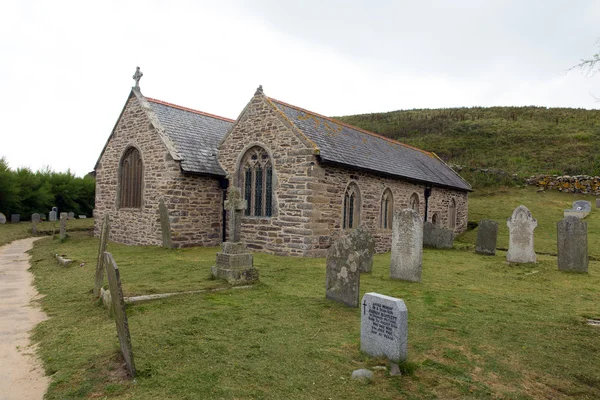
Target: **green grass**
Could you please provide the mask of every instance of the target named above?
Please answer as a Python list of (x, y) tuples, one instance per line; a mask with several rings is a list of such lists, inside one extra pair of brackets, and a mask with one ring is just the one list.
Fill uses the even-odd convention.
[[(32, 268), (39, 291), (45, 295), (41, 304), (51, 318), (35, 328), (34, 340), (40, 342), (39, 351), (52, 382), (47, 399), (119, 398), (124, 399), (384, 399), (479, 398), (483, 399), (574, 398), (600, 398), (600, 372), (596, 355), (600, 353), (599, 329), (585, 324), (585, 318), (599, 318), (600, 262), (590, 262), (590, 273), (582, 275), (558, 272), (555, 257), (540, 255), (537, 264), (519, 266), (506, 264), (504, 251), (493, 257), (478, 256), (471, 251), (424, 249), (422, 284), (389, 280), (389, 253), (375, 256), (373, 273), (361, 276), (361, 293), (373, 291), (405, 299), (409, 312), (409, 362), (404, 368), (412, 373), (393, 378), (378, 370), (371, 385), (349, 380), (352, 370), (386, 364), (385, 360), (368, 357), (359, 351), (360, 311), (324, 299), (325, 259), (284, 258), (255, 253), (255, 261), (262, 282), (251, 289), (179, 297), (127, 307), (138, 378), (134, 381), (124, 380), (114, 322), (91, 295), (98, 240), (87, 233), (74, 233), (64, 244), (49, 238), (37, 242), (32, 253)], [(126, 294), (136, 294), (191, 289), (225, 284), (208, 278), (217, 248), (168, 250), (152, 247), (129, 247), (109, 243), (109, 248), (119, 265)], [(473, 195), (470, 205), (473, 220), (484, 216), (505, 221), (515, 204), (526, 204), (540, 223), (537, 233), (549, 233), (556, 219), (546, 222), (572, 201), (571, 196), (523, 190), (495, 195)], [(49, 255), (52, 250), (77, 259), (73, 267), (61, 268)], [(552, 239), (536, 236), (536, 247), (552, 251)], [(460, 238), (460, 248), (472, 247), (473, 231)], [(595, 208), (589, 218), (590, 230), (596, 219)], [(590, 235), (590, 250), (594, 243), (596, 233)]]
[[(33, 225), (29, 221), (17, 223), (0, 225), (0, 246), (7, 244), (15, 240), (26, 238), (32, 236), (31, 230)], [(67, 234), (69, 234), (69, 230), (80, 230), (93, 229), (94, 220), (90, 218), (86, 219), (76, 219), (67, 221)], [(50, 222), (41, 222), (37, 224), (38, 236), (52, 235), (53, 228), (58, 236), (60, 228), (60, 222), (56, 220), (56, 223)]]

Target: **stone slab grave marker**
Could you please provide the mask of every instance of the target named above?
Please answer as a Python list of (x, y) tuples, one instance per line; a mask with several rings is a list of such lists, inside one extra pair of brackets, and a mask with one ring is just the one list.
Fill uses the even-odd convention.
[(72, 220), (75, 219), (75, 215), (74, 212), (69, 212), (68, 215), (68, 220)]
[(597, 198), (596, 201), (596, 208), (600, 208), (600, 198)]
[(168, 210), (162, 197), (159, 202), (159, 210), (161, 230), (162, 240), (162, 247), (168, 248), (172, 248), (171, 232)]
[(11, 214), (11, 223), (19, 223), (20, 221), (20, 214)]
[(57, 217), (56, 212), (57, 211), (51, 211), (49, 212), (49, 216), (48, 220), (51, 222), (55, 222)]
[(491, 220), (482, 220), (479, 222), (476, 242), (476, 253), (484, 255), (495, 255), (496, 253), (497, 239), (499, 226), (498, 222)]
[(224, 203), (225, 208), (228, 212), (229, 220), (229, 241), (222, 242), (222, 252), (216, 254), (216, 265), (211, 270), (214, 277), (221, 279), (225, 279), (229, 284), (236, 285), (241, 285), (251, 283), (259, 282), (259, 274), (257, 269), (253, 267), (253, 255), (247, 251), (245, 243), (240, 242), (241, 232), (241, 224), (242, 212), (246, 209), (247, 203), (242, 197), (240, 190), (232, 185), (228, 190), (227, 199)]
[(106, 251), (110, 229), (109, 216), (105, 215), (102, 223), (99, 244), (99, 248), (97, 258), (97, 262), (95, 274), (94, 287), (94, 291), (93, 289), (94, 296), (99, 297), (101, 289), (103, 285), (104, 273), (104, 254)]
[(68, 215), (67, 213), (60, 213), (60, 234), (59, 238), (62, 240), (66, 238), (66, 226)]
[(537, 225), (537, 221), (532, 216), (531, 212), (523, 205), (519, 205), (514, 211), (511, 217), (507, 221), (507, 225), (509, 229), (509, 247), (506, 256), (508, 262), (517, 263), (536, 263), (536, 255), (534, 249), (534, 230)]
[(81, 219), (87, 219), (87, 216), (85, 215), (78, 215), (78, 218)]
[(0, 224), (6, 224), (7, 220), (5, 215), (2, 213), (0, 213)]
[(358, 253), (358, 263), (360, 272), (372, 272), (373, 258), (375, 251), (375, 242), (373, 237), (365, 226), (362, 225), (355, 229), (348, 235), (355, 249)]
[(423, 223), (419, 214), (415, 211), (411, 209), (406, 209), (395, 212), (392, 227), (392, 236), (390, 274), (391, 279), (397, 279), (415, 282), (421, 282), (422, 266), (423, 242)]
[(442, 249), (453, 248), (454, 234), (453, 230), (444, 228), (436, 225), (428, 221), (424, 223), (423, 230), (423, 246), (430, 247)]
[(557, 261), (559, 270), (564, 271), (580, 272), (587, 273), (589, 261), (588, 252), (587, 223), (574, 216), (569, 216), (557, 222), (557, 248), (558, 252)]
[(586, 217), (591, 211), (591, 203), (587, 201), (583, 200), (578, 200), (573, 202), (571, 209), (564, 210), (563, 217), (571, 216), (575, 216), (581, 219)]
[(40, 221), (41, 219), (40, 214), (36, 213), (34, 213), (31, 218), (32, 224), (32, 234), (37, 234), (37, 225)]
[(360, 273), (359, 266), (360, 254), (356, 249), (354, 244), (349, 236), (341, 236), (332, 243), (327, 252), (326, 265), (326, 298), (332, 300), (342, 303), (350, 307), (358, 307), (360, 283)]
[(116, 327), (120, 345), (121, 352), (125, 361), (128, 371), (131, 377), (135, 377), (136, 373), (132, 348), (131, 339), (126, 312), (126, 306), (123, 295), (119, 269), (110, 252), (104, 252), (104, 262), (108, 280), (111, 297), (113, 315), (115, 319)]
[(362, 297), (361, 308), (361, 329), (360, 350), (374, 357), (379, 357), (384, 356), (393, 363), (399, 363), (407, 360), (408, 340), (408, 312), (404, 300), (376, 293), (367, 293)]

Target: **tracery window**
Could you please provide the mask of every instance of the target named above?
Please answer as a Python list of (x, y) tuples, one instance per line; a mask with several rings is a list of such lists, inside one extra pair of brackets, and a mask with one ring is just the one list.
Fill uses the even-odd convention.
[(360, 194), (358, 187), (355, 183), (351, 183), (346, 189), (344, 196), (343, 203), (343, 208), (342, 225), (343, 229), (352, 229), (358, 227), (360, 224), (360, 207), (361, 203)]
[(381, 201), (380, 216), (380, 228), (385, 229), (391, 229), (392, 225), (393, 211), (393, 198), (391, 190), (389, 188), (384, 190)]
[(419, 213), (419, 198), (417, 194), (415, 193), (413, 193), (410, 198), (409, 203), (409, 208)]
[(139, 150), (133, 147), (131, 147), (126, 150), (122, 158), (120, 166), (120, 191), (120, 208), (141, 208), (143, 175), (143, 165)]
[(246, 152), (240, 164), (240, 185), (243, 189), (244, 197), (247, 202), (247, 207), (245, 211), (245, 216), (252, 216), (271, 217), (273, 213), (273, 168), (271, 160), (266, 150), (260, 147), (256, 146)]
[(456, 220), (457, 216), (456, 209), (456, 203), (455, 199), (451, 199), (449, 206), (449, 218), (448, 216), (449, 224), (449, 228), (454, 229), (456, 226)]

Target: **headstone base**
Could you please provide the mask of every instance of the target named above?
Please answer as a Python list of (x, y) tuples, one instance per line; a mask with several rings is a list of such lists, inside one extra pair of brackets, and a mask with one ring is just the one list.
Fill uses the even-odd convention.
[(564, 218), (568, 217), (569, 216), (574, 216), (580, 219), (582, 219), (586, 217), (586, 216), (590, 213), (586, 211), (568, 210), (564, 210)]
[(253, 267), (241, 268), (230, 268), (215, 266), (214, 265), (211, 269), (213, 276), (219, 279), (225, 279), (229, 284), (234, 285), (242, 285), (254, 283), (259, 283), (259, 274), (257, 269)]
[(245, 244), (241, 242), (222, 242), (222, 252), (216, 254), (216, 266), (212, 267), (212, 275), (219, 279), (225, 279), (229, 284), (236, 285), (242, 285), (251, 283), (255, 283), (259, 281), (259, 274), (257, 269), (253, 267), (253, 255), (247, 252)]

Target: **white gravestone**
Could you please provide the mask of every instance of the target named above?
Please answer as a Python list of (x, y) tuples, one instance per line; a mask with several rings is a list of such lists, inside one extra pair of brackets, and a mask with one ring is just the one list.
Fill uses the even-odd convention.
[(395, 363), (404, 362), (407, 358), (408, 332), (408, 312), (404, 300), (376, 293), (366, 293), (363, 297), (361, 304), (361, 334), (360, 347), (363, 352), (375, 357), (385, 356), (389, 360)]
[(534, 251), (534, 230), (537, 225), (537, 221), (532, 216), (530, 211), (525, 206), (521, 205), (515, 209), (512, 215), (507, 221), (507, 225), (509, 229), (509, 248), (506, 256), (508, 262), (519, 263), (536, 263), (536, 255)]

